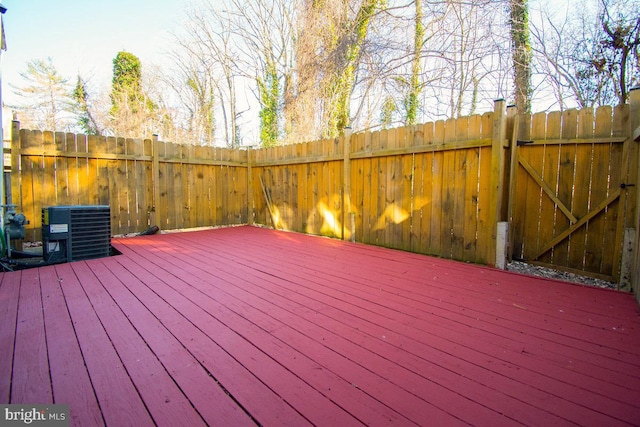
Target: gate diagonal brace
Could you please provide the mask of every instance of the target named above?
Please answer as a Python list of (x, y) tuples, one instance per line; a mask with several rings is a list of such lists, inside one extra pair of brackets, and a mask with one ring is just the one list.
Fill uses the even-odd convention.
[(577, 222), (544, 246), (532, 259), (536, 260), (552, 248), (564, 240), (575, 231), (590, 220), (620, 197), (621, 191), (618, 189), (605, 200)]

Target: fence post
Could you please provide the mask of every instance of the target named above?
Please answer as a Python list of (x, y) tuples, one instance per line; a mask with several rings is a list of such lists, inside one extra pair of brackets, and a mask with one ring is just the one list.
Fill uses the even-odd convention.
[(159, 172), (159, 144), (158, 135), (154, 133), (152, 140), (152, 178), (153, 182), (152, 201), (151, 224), (156, 225), (162, 230), (158, 222), (158, 205), (160, 193)]
[[(632, 258), (633, 266), (630, 281), (631, 291), (635, 293), (636, 300), (640, 303), (640, 211), (640, 194), (636, 195), (635, 217), (633, 223), (635, 227), (635, 235)], [(636, 86), (629, 92), (630, 116), (630, 133), (629, 137), (634, 139), (635, 143), (640, 143), (640, 86)], [(636, 149), (636, 157), (634, 166), (636, 169), (636, 179), (640, 179), (640, 149)], [(634, 191), (638, 192), (638, 186), (640, 183), (635, 183)]]
[(506, 185), (507, 194), (506, 207), (507, 215), (505, 220), (508, 222), (507, 251), (507, 258), (508, 262), (512, 261), (513, 255), (513, 247), (514, 237), (512, 223), (513, 225), (513, 207), (515, 195), (516, 175), (518, 168), (518, 148), (517, 141), (519, 137), (519, 131), (520, 119), (516, 105), (511, 105), (507, 107), (507, 117), (510, 124), (510, 131), (511, 137), (508, 148), (510, 161), (509, 162), (508, 181)]
[[(20, 161), (21, 161), (20, 154), (21, 143), (20, 134), (20, 123), (15, 115), (12, 122), (11, 133), (11, 200), (7, 200), (6, 203), (9, 204), (16, 203), (19, 207), (20, 211), (22, 211), (22, 199)], [(13, 200), (15, 197), (15, 203)]]
[(252, 153), (253, 151), (251, 147), (247, 147), (247, 203), (247, 221), (248, 225), (254, 225), (253, 195), (252, 190), (253, 187), (252, 182), (253, 182), (252, 175)]
[(491, 215), (492, 239), (488, 256), (489, 264), (495, 266), (496, 264), (496, 248), (497, 242), (498, 222), (504, 221), (506, 215), (504, 207), (505, 179), (505, 148), (507, 123), (506, 104), (504, 99), (499, 99), (494, 102), (494, 112), (492, 136), (491, 184), (490, 191), (490, 205), (492, 210)]
[(343, 209), (342, 232), (342, 239), (345, 240), (355, 241), (355, 237), (354, 222), (352, 218), (354, 214), (351, 208), (351, 164), (350, 160), (351, 148), (351, 140), (352, 130), (349, 126), (344, 129), (344, 138), (343, 179)]

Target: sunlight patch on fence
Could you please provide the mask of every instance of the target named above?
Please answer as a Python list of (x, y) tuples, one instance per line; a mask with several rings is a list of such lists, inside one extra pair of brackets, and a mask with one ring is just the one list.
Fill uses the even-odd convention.
[(410, 213), (394, 202), (386, 207), (383, 213), (379, 217), (376, 222), (373, 228), (373, 231), (385, 229), (387, 222), (395, 224), (399, 224), (405, 221), (410, 218)]

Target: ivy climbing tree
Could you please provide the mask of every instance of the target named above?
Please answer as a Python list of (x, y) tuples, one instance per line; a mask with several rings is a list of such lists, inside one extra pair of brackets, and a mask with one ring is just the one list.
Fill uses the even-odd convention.
[(263, 78), (257, 78), (261, 109), (259, 114), (260, 118), (260, 138), (263, 147), (271, 147), (278, 144), (279, 136), (279, 114), (280, 92), (280, 87), (276, 65), (270, 55), (267, 55), (265, 74)]
[(531, 83), (531, 69), (532, 51), (530, 39), (528, 0), (510, 0), (510, 22), (512, 45), (512, 53), (514, 77), (515, 101), (516, 106), (519, 112), (527, 113), (531, 113), (531, 96), (532, 92)]
[(347, 30), (340, 35), (335, 47), (338, 60), (328, 87), (330, 91), (328, 115), (328, 122), (326, 132), (327, 137), (336, 137), (346, 127), (350, 125), (350, 108), (351, 96), (356, 80), (356, 74), (360, 61), (363, 47), (369, 28), (369, 24), (377, 9), (381, 4), (383, 0), (365, 0), (361, 5), (354, 19), (346, 23)]

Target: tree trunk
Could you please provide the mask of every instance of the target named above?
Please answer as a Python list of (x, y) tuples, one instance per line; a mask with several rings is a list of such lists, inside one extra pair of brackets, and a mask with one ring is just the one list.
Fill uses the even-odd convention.
[(424, 42), (424, 36), (425, 34), (423, 22), (422, 0), (415, 0), (414, 41), (414, 49), (412, 63), (411, 75), (409, 85), (409, 91), (405, 103), (406, 114), (405, 119), (405, 125), (410, 126), (417, 124), (417, 119), (420, 95), (421, 90), (420, 85), (420, 76), (422, 71), (421, 66), (421, 54)]
[(531, 113), (531, 60), (532, 54), (530, 40), (528, 10), (528, 0), (510, 0), (510, 18), (512, 45), (512, 53), (514, 73), (515, 95), (515, 101), (518, 112)]
[(350, 27), (352, 30), (342, 34), (343, 39), (338, 44), (344, 53), (340, 61), (343, 64), (336, 64), (335, 72), (329, 89), (332, 93), (329, 107), (327, 136), (333, 138), (340, 134), (344, 128), (350, 125), (350, 106), (351, 96), (355, 83), (356, 73), (361, 57), (362, 48), (368, 32), (370, 21), (382, 0), (365, 0), (358, 11), (355, 19)]

